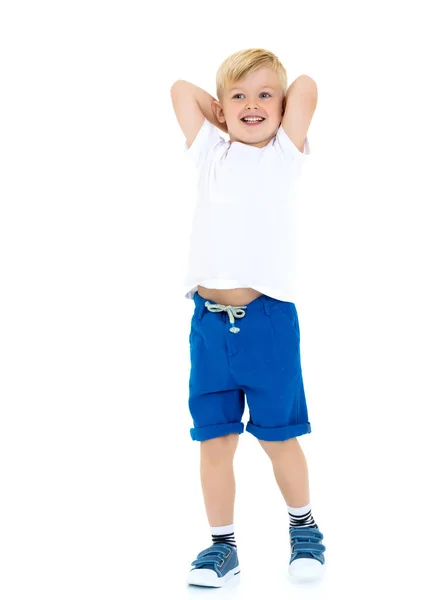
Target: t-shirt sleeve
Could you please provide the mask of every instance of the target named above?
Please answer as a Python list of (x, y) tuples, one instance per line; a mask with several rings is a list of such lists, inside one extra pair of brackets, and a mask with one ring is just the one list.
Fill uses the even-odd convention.
[(209, 120), (205, 119), (191, 146), (189, 147), (186, 140), (184, 144), (184, 150), (185, 156), (189, 158), (198, 167), (208, 155), (209, 153), (217, 144), (226, 142), (217, 129)]
[(309, 142), (307, 137), (305, 136), (303, 152), (298, 149), (286, 133), (282, 125), (280, 125), (276, 137), (276, 144), (275, 144), (278, 154), (295, 168), (298, 175), (300, 175), (301, 169), (307, 158), (311, 153)]

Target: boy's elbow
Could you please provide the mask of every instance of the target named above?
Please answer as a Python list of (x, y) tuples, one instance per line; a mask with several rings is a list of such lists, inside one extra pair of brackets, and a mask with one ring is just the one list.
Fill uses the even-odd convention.
[(301, 79), (306, 81), (311, 82), (316, 85), (316, 84), (315, 80), (308, 75), (306, 74), (302, 74), (304, 75), (300, 75), (297, 79)]
[(172, 84), (171, 89), (175, 86), (182, 83), (186, 83), (185, 80), (177, 80)]
[(298, 77), (297, 80), (308, 89), (313, 90), (316, 94), (317, 90), (317, 85), (314, 79), (309, 76), (305, 74)]

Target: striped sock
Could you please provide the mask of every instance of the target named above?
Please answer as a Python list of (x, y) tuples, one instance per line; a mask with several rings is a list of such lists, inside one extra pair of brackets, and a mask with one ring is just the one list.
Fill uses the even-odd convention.
[(211, 532), (213, 544), (220, 543), (225, 543), (230, 545), (236, 548), (236, 544), (234, 534), (234, 524), (218, 527), (211, 527)]
[(292, 527), (314, 527), (318, 528), (312, 516), (311, 511), (311, 502), (307, 505), (299, 508), (295, 508), (288, 506), (288, 510), (290, 523), (289, 530)]

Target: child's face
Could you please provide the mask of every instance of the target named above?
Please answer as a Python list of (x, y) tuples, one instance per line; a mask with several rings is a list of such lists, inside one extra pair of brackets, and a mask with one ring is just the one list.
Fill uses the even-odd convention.
[[(284, 93), (278, 76), (272, 69), (264, 67), (240, 81), (233, 83), (225, 90), (222, 103), (218, 102), (213, 103), (217, 118), (222, 123), (226, 122), (231, 142), (237, 141), (258, 147), (265, 147), (276, 134), (282, 119), (283, 113)], [(247, 115), (261, 115), (265, 120), (254, 126), (244, 124), (241, 118)]]

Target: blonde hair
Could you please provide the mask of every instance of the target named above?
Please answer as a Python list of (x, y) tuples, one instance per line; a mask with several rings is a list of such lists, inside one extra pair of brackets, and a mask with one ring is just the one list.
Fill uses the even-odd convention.
[(216, 90), (219, 101), (221, 101), (226, 88), (232, 84), (238, 82), (261, 68), (268, 67), (274, 70), (278, 76), (282, 85), (284, 94), (286, 93), (288, 85), (286, 70), (276, 55), (269, 51), (259, 48), (238, 51), (225, 59), (219, 68), (216, 75)]

